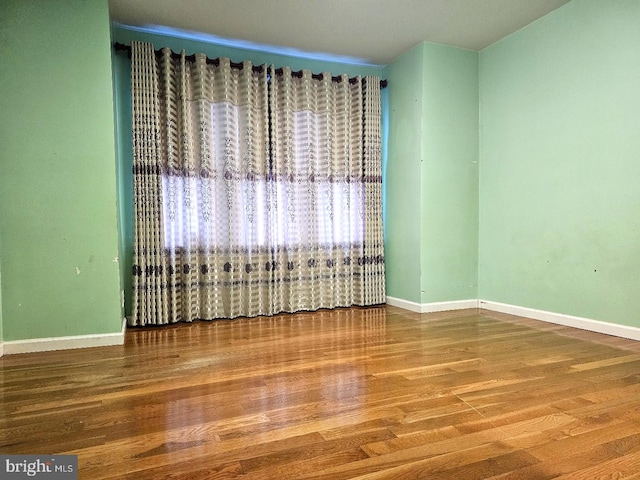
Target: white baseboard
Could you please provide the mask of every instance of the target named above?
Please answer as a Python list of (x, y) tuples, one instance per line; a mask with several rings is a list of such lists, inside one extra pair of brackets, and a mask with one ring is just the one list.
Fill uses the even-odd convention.
[(524, 317), (547, 322), (605, 334), (635, 340), (640, 340), (640, 328), (611, 323), (580, 317), (546, 311), (489, 301), (479, 300), (479, 308)]
[(31, 339), (24, 340), (6, 341), (1, 345), (5, 354), (33, 353), (45, 351), (60, 350), (94, 347), (120, 345), (124, 344), (124, 337), (126, 324), (123, 320), (121, 332), (104, 334), (97, 334)]
[(422, 313), (428, 313), (445, 311), (454, 310), (473, 309), (478, 308), (478, 299), (466, 299), (468, 300), (463, 300), (444, 302), (434, 302), (430, 303), (422, 304)]
[(434, 302), (421, 304), (393, 297), (387, 297), (386, 303), (393, 306), (419, 313), (429, 313), (474, 308), (478, 308), (478, 300), (474, 299), (463, 300), (442, 302)]
[(421, 305), (417, 303), (402, 299), (386, 296), (386, 302), (387, 304), (407, 310), (419, 313), (421, 312)]
[(4, 342), (0, 341), (0, 356), (1, 358), (4, 354)]
[(427, 313), (475, 308), (482, 309), (524, 317), (551, 323), (609, 335), (640, 341), (640, 328), (605, 322), (597, 320), (530, 308), (490, 301), (473, 299), (467, 300), (421, 304), (393, 297), (387, 297), (387, 304), (418, 313)]

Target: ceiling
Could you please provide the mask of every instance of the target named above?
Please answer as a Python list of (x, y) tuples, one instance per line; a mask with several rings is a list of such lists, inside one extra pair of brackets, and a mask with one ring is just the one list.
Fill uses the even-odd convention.
[[(203, 34), (203, 40), (227, 43), (245, 48), (284, 49), (285, 53), (304, 54), (373, 65), (384, 65), (423, 40), (475, 50), (484, 48), (568, 2), (570, 0), (110, 0), (111, 19), (124, 25), (180, 35)], [(159, 26), (172, 29), (158, 30)]]

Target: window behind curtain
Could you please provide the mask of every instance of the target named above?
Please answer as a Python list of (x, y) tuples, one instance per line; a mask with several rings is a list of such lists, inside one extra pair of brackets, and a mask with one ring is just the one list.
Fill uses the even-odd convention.
[(280, 75), (271, 67), (269, 84), (266, 71), (245, 62), (239, 70), (225, 58), (214, 64), (198, 53), (193, 60), (165, 49), (157, 57), (147, 44), (133, 56), (132, 85), (134, 140), (134, 205), (136, 212), (134, 263), (134, 325), (158, 324), (199, 319), (230, 318), (384, 302), (384, 260), (382, 238), (379, 79), (369, 77), (351, 82), (344, 75), (338, 83), (327, 74), (315, 79), (307, 70), (298, 77), (285, 68)]

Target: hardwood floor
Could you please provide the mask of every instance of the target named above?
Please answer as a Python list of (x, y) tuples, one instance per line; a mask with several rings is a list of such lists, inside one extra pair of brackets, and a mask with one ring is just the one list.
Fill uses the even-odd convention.
[(0, 359), (0, 453), (78, 454), (80, 479), (387, 479), (591, 479), (595, 478), (640, 479), (640, 343), (511, 316), (474, 310), (422, 315), (387, 306), (213, 322), (201, 322), (165, 327), (127, 330), (125, 346), (6, 356)]

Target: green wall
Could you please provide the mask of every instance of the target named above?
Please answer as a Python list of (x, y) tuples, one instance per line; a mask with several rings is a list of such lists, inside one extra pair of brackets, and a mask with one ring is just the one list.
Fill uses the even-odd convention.
[(426, 43), (424, 47), (423, 120), (422, 148), (423, 153), (421, 206), (422, 210), (421, 247), (422, 253), (421, 303), (477, 299), (478, 228), (478, 52), (446, 46)]
[(124, 316), (131, 316), (131, 303), (133, 283), (132, 273), (133, 255), (133, 184), (132, 161), (132, 128), (131, 123), (132, 111), (130, 90), (131, 86), (130, 69), (130, 61), (125, 54), (117, 53), (112, 49), (113, 80), (115, 117), (116, 121), (117, 189), (120, 226), (119, 230), (120, 278), (123, 290)]
[(87, 334), (113, 333), (121, 331), (120, 285), (118, 267), (118, 226), (116, 200), (114, 129), (108, 1), (58, 0), (39, 1), (21, 0), (3, 0), (0, 4), (0, 78), (2, 86), (0, 98), (0, 218), (2, 245), (0, 257), (3, 336), (5, 341)]
[(420, 289), (421, 281), (421, 242), (420, 227), (422, 223), (421, 194), (422, 145), (423, 103), (423, 56), (424, 44), (420, 44), (402, 55), (385, 68), (384, 74), (388, 81), (388, 135), (387, 158), (384, 171), (385, 207), (384, 221), (385, 237), (386, 285), (388, 296), (419, 303), (421, 299)]
[(427, 303), (473, 299), (477, 298), (478, 178), (478, 52), (428, 43), (421, 43), (396, 59), (383, 70), (389, 81), (389, 113), (388, 158), (386, 167), (385, 254), (387, 261), (387, 295), (416, 303)]
[[(421, 303), (477, 298), (639, 327), (640, 245), (639, 209), (640, 95), (640, 1), (575, 0), (479, 53), (422, 42), (383, 69), (286, 56), (113, 27), (111, 34), (115, 41), (147, 40), (162, 46), (263, 63), (337, 73), (381, 75), (390, 81), (384, 97), (388, 108), (385, 171), (385, 230), (388, 296)], [(129, 61), (124, 54), (111, 54), (107, 1), (57, 0), (5, 0), (0, 3), (0, 112), (0, 339), (13, 340), (121, 331), (120, 284), (130, 294), (132, 225)], [(122, 228), (118, 231), (117, 204), (119, 200)], [(114, 146), (114, 109), (116, 118), (117, 150)]]
[(479, 295), (482, 299), (640, 327), (640, 182), (640, 3), (636, 0), (574, 0), (480, 53), (480, 105), (481, 109)]

